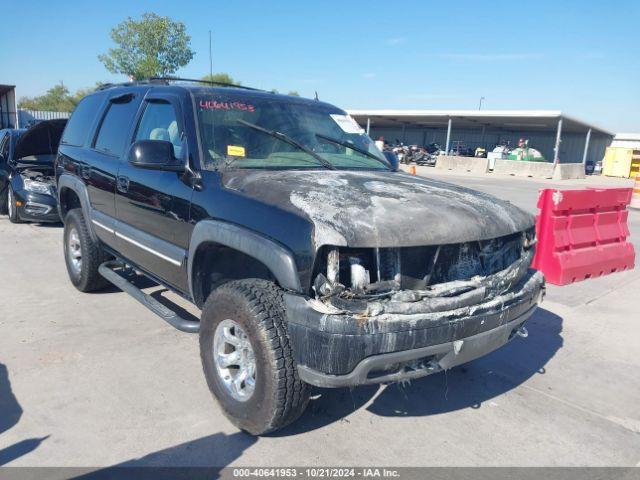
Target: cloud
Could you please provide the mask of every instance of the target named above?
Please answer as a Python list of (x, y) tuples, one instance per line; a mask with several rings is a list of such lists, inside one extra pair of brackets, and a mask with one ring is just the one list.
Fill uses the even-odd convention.
[(371, 79), (376, 77), (378, 75), (375, 73), (371, 72), (367, 72), (362, 75), (363, 78), (367, 79)]
[(387, 38), (384, 42), (389, 46), (397, 46), (406, 42), (406, 37), (394, 37), (392, 38)]
[(439, 58), (453, 60), (483, 62), (514, 61), (534, 60), (543, 58), (543, 55), (539, 53), (443, 53), (437, 55)]

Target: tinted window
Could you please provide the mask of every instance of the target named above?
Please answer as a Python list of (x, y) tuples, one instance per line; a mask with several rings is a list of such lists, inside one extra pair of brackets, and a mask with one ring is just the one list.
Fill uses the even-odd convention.
[(93, 95), (83, 98), (75, 109), (65, 128), (61, 143), (76, 146), (83, 146), (87, 137), (88, 129), (91, 128), (92, 124), (103, 98), (102, 95)]
[(182, 143), (181, 136), (182, 132), (179, 125), (174, 107), (171, 104), (163, 102), (149, 102), (146, 107), (138, 128), (135, 140), (160, 140), (172, 142), (174, 149), (174, 154), (176, 158), (182, 158)]
[(136, 112), (138, 102), (133, 101), (133, 96), (127, 96), (125, 97), (119, 97), (115, 100), (111, 101), (101, 124), (100, 129), (94, 147), (97, 149), (116, 156), (121, 156), (125, 149), (127, 137), (132, 120)]

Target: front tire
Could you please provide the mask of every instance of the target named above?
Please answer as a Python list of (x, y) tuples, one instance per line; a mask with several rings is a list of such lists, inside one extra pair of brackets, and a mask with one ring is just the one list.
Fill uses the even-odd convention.
[(247, 279), (228, 282), (215, 289), (210, 295), (203, 308), (200, 332), (200, 347), (203, 369), (210, 390), (221, 406), (225, 415), (238, 427), (254, 435), (261, 435), (281, 428), (296, 420), (304, 411), (309, 401), (309, 386), (299, 379), (287, 332), (282, 291), (272, 282), (259, 279)]
[(7, 184), (4, 188), (0, 189), (0, 215), (5, 215), (9, 212), (7, 210), (8, 200), (7, 194), (9, 186), (9, 185)]
[(106, 261), (107, 257), (100, 244), (92, 239), (81, 209), (72, 209), (66, 214), (64, 225), (64, 233), (63, 237), (65, 260), (69, 277), (73, 285), (81, 292), (89, 292), (101, 289), (108, 285), (108, 281), (98, 273), (98, 269), (101, 264)]
[(7, 189), (6, 195), (7, 201), (7, 211), (10, 222), (15, 224), (22, 223), (18, 213), (18, 207), (16, 203), (15, 195), (11, 186), (8, 184)]

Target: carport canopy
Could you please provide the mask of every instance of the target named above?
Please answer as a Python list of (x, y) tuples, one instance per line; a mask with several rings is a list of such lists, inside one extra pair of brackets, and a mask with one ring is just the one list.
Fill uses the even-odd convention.
[(558, 154), (562, 133), (583, 133), (586, 137), (583, 162), (587, 151), (591, 134), (597, 132), (613, 137), (613, 133), (595, 125), (580, 120), (556, 110), (416, 110), (394, 109), (370, 109), (364, 110), (352, 109), (347, 112), (362, 126), (368, 130), (372, 124), (379, 128), (390, 127), (400, 127), (447, 128), (446, 152), (450, 150), (451, 128), (487, 128), (496, 129), (507, 132), (515, 132), (523, 130), (531, 131), (556, 132), (556, 141), (554, 149), (554, 163), (558, 163)]

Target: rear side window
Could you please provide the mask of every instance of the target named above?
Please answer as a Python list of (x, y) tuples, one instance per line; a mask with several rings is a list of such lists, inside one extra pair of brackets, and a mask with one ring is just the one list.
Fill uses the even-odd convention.
[(94, 148), (114, 156), (121, 156), (125, 148), (132, 120), (136, 112), (137, 108), (139, 102), (135, 102), (132, 95), (125, 95), (111, 100), (95, 141)]
[(103, 97), (102, 95), (90, 95), (81, 100), (75, 109), (65, 128), (61, 141), (62, 144), (77, 146), (83, 146), (87, 137), (88, 131), (91, 127)]

